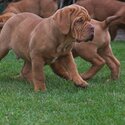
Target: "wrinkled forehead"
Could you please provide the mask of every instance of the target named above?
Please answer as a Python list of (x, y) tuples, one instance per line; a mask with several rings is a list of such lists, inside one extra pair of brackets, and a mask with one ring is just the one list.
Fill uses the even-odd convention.
[(82, 18), (86, 21), (90, 21), (91, 19), (90, 15), (89, 15), (87, 10), (83, 7), (78, 5), (71, 5), (69, 6), (70, 12), (71, 10), (74, 16), (77, 16), (84, 17)]
[(83, 20), (90, 21), (91, 19), (90, 15), (89, 15), (87, 10), (83, 8), (81, 10), (80, 16), (81, 16), (85, 19)]

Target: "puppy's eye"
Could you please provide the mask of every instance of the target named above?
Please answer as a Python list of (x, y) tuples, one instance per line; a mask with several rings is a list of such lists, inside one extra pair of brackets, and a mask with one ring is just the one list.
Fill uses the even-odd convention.
[(77, 21), (77, 23), (84, 23), (84, 19), (83, 18), (79, 18)]

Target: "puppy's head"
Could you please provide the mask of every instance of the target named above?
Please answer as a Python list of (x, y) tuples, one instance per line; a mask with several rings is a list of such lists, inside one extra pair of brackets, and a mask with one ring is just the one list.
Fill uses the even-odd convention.
[(92, 40), (94, 35), (94, 28), (92, 24), (90, 22), (91, 19), (86, 9), (85, 8), (78, 5), (74, 5), (76, 4), (72, 5), (71, 5), (58, 10), (53, 16), (54, 21), (55, 20), (58, 27), (61, 32), (66, 35), (68, 34), (72, 34), (70, 35), (75, 39), (76, 39), (77, 42), (86, 41)]

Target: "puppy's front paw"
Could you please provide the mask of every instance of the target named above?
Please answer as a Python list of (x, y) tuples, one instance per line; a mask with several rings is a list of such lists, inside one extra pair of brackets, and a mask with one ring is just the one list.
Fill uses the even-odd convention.
[(85, 80), (84, 82), (78, 83), (75, 84), (76, 87), (87, 88), (88, 86), (88, 84)]
[(45, 92), (46, 91), (46, 87), (45, 83), (41, 83), (43, 84), (35, 84), (34, 87), (34, 91), (37, 92), (41, 90), (41, 91)]

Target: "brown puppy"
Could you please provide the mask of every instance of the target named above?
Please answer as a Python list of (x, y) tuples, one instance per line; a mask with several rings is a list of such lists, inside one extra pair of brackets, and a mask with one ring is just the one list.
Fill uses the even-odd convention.
[(121, 10), (121, 15), (122, 15), (118, 22), (116, 23), (115, 23), (109, 27), (110, 32), (111, 36), (111, 40), (113, 40), (115, 37), (117, 33), (117, 30), (120, 28), (125, 29), (125, 3), (117, 0), (104, 0), (106, 1), (102, 0), (77, 0), (76, 4), (77, 2), (77, 4), (82, 6), (86, 8), (88, 11), (91, 17), (94, 19), (101, 21), (105, 20), (107, 17), (115, 15), (115, 14), (120, 12)]
[(82, 74), (81, 73), (82, 78), (87, 80), (88, 79), (92, 78), (96, 73), (98, 71), (102, 68), (105, 63), (109, 68), (111, 71), (111, 79), (115, 80), (119, 78), (120, 68), (120, 63), (113, 54), (110, 43), (110, 36), (108, 30), (108, 26), (114, 21), (118, 19), (118, 16), (117, 16), (108, 17), (108, 18), (102, 22), (94, 20), (91, 20), (91, 22), (94, 26), (95, 27), (94, 38), (92, 42), (90, 43), (86, 42), (88, 43), (81, 42), (83, 43), (75, 43), (74, 47), (73, 48), (73, 53), (74, 57), (79, 56), (87, 61), (89, 61), (92, 65), (88, 71)]
[(6, 22), (6, 20), (7, 20), (14, 15), (18, 13), (25, 12), (30, 12), (38, 15), (42, 17), (48, 17), (52, 15), (57, 9), (57, 2), (56, 4), (55, 0), (21, 0), (21, 1), (9, 3), (7, 7), (4, 11), (2, 15), (0, 17), (0, 22)]
[(35, 91), (39, 90), (40, 89), (44, 91), (46, 89), (44, 75), (43, 70), (43, 66), (46, 64), (51, 64), (52, 68), (55, 69), (60, 67), (60, 70), (62, 70), (62, 67), (66, 69), (66, 74), (67, 72), (68, 79), (72, 80), (75, 84), (76, 85), (82, 87), (86, 87), (88, 84), (82, 79), (78, 73), (77, 69), (72, 56), (71, 49), (75, 41), (80, 42), (84, 40), (85, 41), (91, 40), (93, 38), (94, 30), (93, 26), (90, 23), (90, 18), (87, 12), (83, 7), (76, 5), (72, 5), (59, 10), (55, 13), (55, 14), (48, 18), (43, 19), (33, 14), (29, 13), (18, 14), (9, 19), (4, 26), (1, 32), (0, 39), (0, 59), (2, 59), (9, 51), (11, 48), (15, 52), (18, 58), (21, 58), (25, 60), (24, 66), (22, 70), (22, 76), (23, 76), (34, 83), (34, 87)]
[[(92, 42), (87, 42), (75, 43), (72, 50), (73, 56), (75, 57), (79, 56), (87, 61), (89, 61), (92, 65), (89, 70), (82, 74), (81, 75), (83, 79), (87, 80), (93, 77), (103, 66), (105, 63), (108, 66), (111, 71), (111, 79), (115, 79), (114, 80), (119, 78), (120, 67), (120, 63), (113, 54), (110, 43), (110, 36), (108, 30), (108, 26), (120, 17), (118, 16), (111, 16), (113, 17), (109, 17), (105, 20), (101, 22), (93, 19), (92, 18), (91, 22), (94, 26), (95, 27), (94, 32), (94, 38)], [(56, 70), (56, 73), (61, 76), (66, 77), (66, 74), (63, 73), (66, 71), (62, 71), (62, 74), (60, 71)]]

